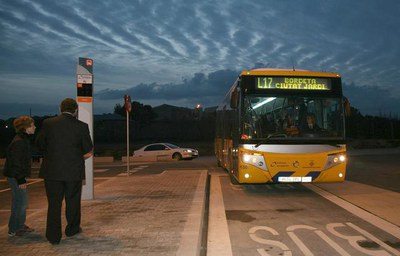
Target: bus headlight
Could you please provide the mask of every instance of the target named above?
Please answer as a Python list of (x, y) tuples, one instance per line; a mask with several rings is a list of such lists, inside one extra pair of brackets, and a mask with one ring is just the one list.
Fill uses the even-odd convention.
[(336, 154), (328, 155), (327, 161), (324, 169), (327, 169), (337, 165), (345, 162), (346, 160), (346, 155), (343, 153), (340, 153)]
[(267, 169), (263, 155), (255, 153), (256, 154), (244, 153), (242, 156), (242, 160), (244, 163), (249, 164), (267, 171), (269, 169)]

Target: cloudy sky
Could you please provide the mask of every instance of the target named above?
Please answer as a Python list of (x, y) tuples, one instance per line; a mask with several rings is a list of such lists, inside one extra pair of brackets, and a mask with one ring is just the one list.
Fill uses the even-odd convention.
[(400, 0), (323, 0), (298, 1), (294, 0), (217, 0), (213, 1), (201, 0), (62, 0), (0, 0), (0, 119), (25, 114), (40, 115), (57, 113), (57, 106), (64, 97), (76, 97), (76, 66), (80, 56), (94, 59), (94, 114), (111, 113), (116, 103), (123, 103), (123, 94), (130, 94), (132, 100), (155, 106), (163, 104), (192, 107), (199, 103), (205, 107), (216, 106), (238, 75), (242, 70), (258, 67), (296, 68), (336, 72), (342, 74), (345, 93), (353, 105), (365, 114), (375, 114), (400, 112), (400, 47), (399, 18)]

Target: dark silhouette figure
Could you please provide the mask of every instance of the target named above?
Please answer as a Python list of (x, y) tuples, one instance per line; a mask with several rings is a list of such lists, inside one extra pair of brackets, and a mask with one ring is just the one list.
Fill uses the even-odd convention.
[(46, 237), (51, 244), (58, 244), (61, 239), (61, 214), (62, 202), (65, 197), (66, 205), (66, 215), (67, 225), (65, 229), (65, 234), (70, 237), (83, 231), (80, 226), (81, 218), (81, 202), (82, 182), (85, 178), (85, 159), (92, 156), (93, 145), (87, 124), (76, 119), (78, 111), (78, 106), (75, 100), (68, 98), (63, 100), (60, 106), (61, 115), (47, 119), (43, 123), (42, 128), (38, 135), (36, 142), (38, 148), (44, 152), (44, 158), (39, 173), (39, 177), (44, 178), (46, 193), (48, 201), (48, 206), (46, 232)]

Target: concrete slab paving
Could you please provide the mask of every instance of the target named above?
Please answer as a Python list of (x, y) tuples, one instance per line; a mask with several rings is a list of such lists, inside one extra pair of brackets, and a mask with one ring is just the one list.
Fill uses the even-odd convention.
[[(28, 216), (27, 221), (36, 231), (21, 237), (7, 237), (7, 228), (1, 227), (2, 233), (0, 237), (0, 255), (144, 255), (200, 255), (201, 229), (204, 208), (207, 170), (191, 171), (178, 170), (176, 171), (167, 171), (157, 175), (115, 177), (102, 183), (95, 187), (95, 200), (82, 201), (82, 225), (83, 233), (68, 238), (64, 235), (59, 245), (52, 245), (45, 239), (45, 232), (47, 208), (47, 202), (43, 202), (43, 209)], [(63, 228), (65, 228), (65, 219), (63, 215)]]

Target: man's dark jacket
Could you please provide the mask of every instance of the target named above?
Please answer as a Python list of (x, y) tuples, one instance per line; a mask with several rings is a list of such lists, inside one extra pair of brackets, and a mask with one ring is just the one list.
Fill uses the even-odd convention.
[(18, 184), (22, 184), (26, 183), (26, 177), (29, 177), (31, 173), (31, 152), (30, 141), (27, 133), (17, 133), (8, 147), (7, 150), (6, 160), (4, 168), (4, 173), (3, 171), (4, 176), (16, 179)]
[(64, 113), (58, 116), (44, 120), (42, 127), (37, 137), (36, 142), (37, 147), (44, 152), (44, 158), (39, 173), (39, 177), (49, 180), (66, 181), (77, 181), (85, 179), (85, 170), (84, 155), (90, 152), (93, 148), (93, 144), (90, 135), (89, 129), (87, 124), (77, 119), (73, 116), (67, 113)]

